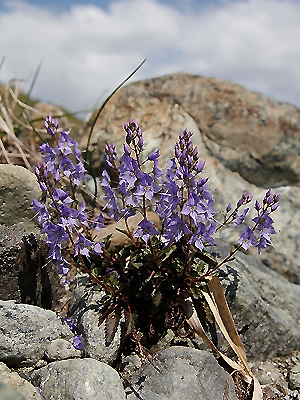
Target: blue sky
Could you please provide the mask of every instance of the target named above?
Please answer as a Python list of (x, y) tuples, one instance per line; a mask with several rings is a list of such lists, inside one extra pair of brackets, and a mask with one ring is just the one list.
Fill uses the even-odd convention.
[(146, 57), (147, 62), (132, 80), (138, 80), (181, 71), (196, 74), (227, 79), (282, 101), (288, 101), (300, 107), (300, 0), (185, 0), (108, 0), (100, 1), (62, 0), (52, 1), (30, 0), (0, 0), (0, 61), (5, 58), (0, 73), (0, 81), (5, 82), (18, 76), (25, 91), (29, 87), (38, 65), (43, 63), (33, 91), (34, 97), (62, 105), (73, 111), (85, 110), (96, 106)]
[[(53, 9), (57, 12), (62, 12), (68, 10), (70, 10), (72, 6), (76, 5), (85, 4), (93, 4), (105, 10), (108, 10), (112, 0), (90, 0), (86, 1), (80, 0), (51, 0), (47, 1), (43, 0), (26, 0), (27, 3), (38, 6), (46, 6)], [(168, 5), (173, 6), (182, 11), (191, 9), (193, 10), (197, 10), (212, 6), (213, 5), (220, 5), (225, 2), (221, 0), (159, 0), (160, 3)], [(0, 11), (6, 9), (8, 2), (4, 0), (0, 0)], [(140, 0), (141, 2), (144, 0)]]

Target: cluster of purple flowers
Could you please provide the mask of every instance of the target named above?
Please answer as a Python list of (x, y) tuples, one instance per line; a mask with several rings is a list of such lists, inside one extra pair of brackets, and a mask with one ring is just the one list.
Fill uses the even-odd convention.
[[(102, 252), (103, 243), (99, 242), (94, 242), (85, 237), (84, 233), (88, 235), (91, 228), (101, 231), (104, 226), (104, 218), (101, 214), (94, 220), (88, 222), (88, 216), (84, 202), (78, 203), (75, 198), (75, 190), (85, 178), (86, 171), (81, 158), (81, 152), (78, 148), (78, 143), (69, 137), (69, 132), (60, 132), (60, 140), (57, 139), (58, 134), (58, 121), (48, 116), (45, 121), (45, 126), (49, 134), (56, 138), (56, 147), (52, 148), (46, 142), (40, 146), (40, 151), (44, 156), (44, 161), (42, 165), (37, 164), (35, 171), (41, 189), (46, 195), (50, 201), (49, 206), (33, 199), (33, 209), (38, 215), (38, 222), (42, 224), (41, 233), (47, 234), (47, 242), (49, 249), (49, 259), (54, 260), (59, 270), (60, 274), (66, 275), (69, 270), (69, 263), (62, 255), (62, 248), (64, 244), (71, 242), (74, 247), (75, 255), (89, 257), (90, 253), (101, 254)], [(64, 183), (63, 176), (67, 181), (66, 185), (70, 186), (70, 192), (60, 188)]]
[[(154, 237), (164, 246), (169, 246), (185, 238), (187, 244), (201, 251), (207, 246), (216, 245), (214, 235), (222, 227), (231, 223), (235, 226), (243, 224), (250, 208), (246, 208), (240, 215), (239, 208), (251, 202), (252, 196), (245, 192), (232, 211), (231, 203), (227, 206), (223, 224), (217, 225), (213, 203), (213, 196), (207, 187), (208, 178), (199, 177), (205, 165), (205, 161), (200, 161), (198, 151), (191, 141), (192, 133), (185, 130), (179, 135), (179, 139), (174, 148), (174, 156), (163, 171), (159, 167), (159, 150), (152, 153), (143, 162), (141, 156), (144, 150), (143, 136), (140, 128), (134, 120), (130, 120), (124, 127), (127, 135), (122, 156), (117, 160), (117, 150), (113, 144), (107, 144), (105, 148), (107, 166), (113, 169), (118, 181), (112, 181), (106, 169), (102, 175), (102, 185), (105, 191), (106, 211), (109, 217), (119, 220), (139, 213), (143, 217), (134, 233), (128, 232), (133, 242), (138, 243), (141, 239), (147, 246)], [(42, 226), (41, 232), (47, 234), (47, 243), (49, 247), (49, 258), (55, 260), (61, 274), (66, 274), (69, 268), (68, 262), (63, 258), (61, 251), (63, 242), (72, 242), (75, 255), (89, 257), (90, 253), (103, 254), (103, 243), (91, 241), (90, 229), (102, 230), (104, 226), (104, 218), (102, 214), (92, 221), (89, 222), (84, 202), (78, 203), (75, 199), (75, 190), (85, 178), (85, 170), (77, 142), (69, 137), (69, 132), (61, 132), (54, 149), (45, 143), (39, 148), (44, 157), (44, 163), (36, 166), (36, 175), (42, 191), (51, 199), (49, 207), (34, 199), (34, 209)], [(239, 246), (246, 250), (252, 246), (258, 246), (258, 252), (272, 244), (270, 237), (275, 231), (270, 215), (279, 205), (279, 193), (272, 195), (270, 189), (266, 194), (261, 206), (257, 200), (254, 206), (258, 216), (253, 219), (253, 229), (248, 226), (238, 240)], [(44, 123), (49, 135), (58, 136), (58, 122), (49, 116)], [(162, 220), (161, 230), (147, 218), (147, 210), (154, 210)], [(63, 182), (63, 176), (68, 181), (71, 191), (66, 191), (57, 185)], [(150, 172), (144, 172), (144, 163), (151, 163)], [(56, 222), (54, 223), (50, 209), (56, 213)]]
[[(180, 134), (178, 143), (175, 144), (174, 151), (175, 155), (169, 162), (167, 167), (163, 172), (159, 167), (159, 151), (154, 152), (149, 155), (146, 161), (142, 162), (140, 156), (144, 149), (141, 130), (134, 120), (130, 120), (124, 127), (127, 134), (119, 166), (116, 165), (117, 153), (115, 145), (106, 145), (106, 164), (115, 170), (119, 181), (113, 185), (107, 171), (103, 171), (102, 182), (107, 202), (108, 215), (117, 221), (123, 217), (127, 218), (139, 212), (143, 217), (133, 237), (140, 238), (147, 244), (151, 237), (158, 237), (166, 246), (178, 242), (184, 235), (187, 239), (187, 243), (193, 245), (201, 251), (208, 245), (216, 245), (215, 240), (213, 236), (217, 230), (213, 205), (213, 195), (207, 188), (208, 178), (199, 178), (198, 176), (203, 170), (205, 163), (199, 159), (197, 147), (193, 146), (191, 139), (192, 133), (185, 130)], [(240, 246), (247, 250), (250, 246), (257, 246), (260, 254), (261, 249), (272, 243), (269, 235), (275, 233), (273, 222), (269, 214), (279, 206), (279, 194), (273, 195), (268, 191), (261, 207), (257, 201), (255, 207), (258, 213), (257, 217), (253, 220), (255, 224), (252, 229), (247, 226), (245, 231), (239, 239)], [(247, 204), (252, 200), (252, 196), (245, 192), (230, 215), (222, 226), (228, 225), (231, 221), (235, 227), (243, 223), (250, 208), (245, 209), (242, 214), (238, 215), (240, 207)], [(151, 221), (146, 218), (148, 209), (154, 209), (163, 222), (163, 231), (158, 231)], [(145, 162), (153, 162), (153, 167), (150, 173), (143, 172), (142, 167)], [(254, 231), (260, 231), (260, 236), (256, 240)], [(230, 203), (226, 210), (227, 215), (232, 207)]]
[[(255, 205), (255, 209), (257, 212), (257, 216), (252, 219), (254, 225), (252, 229), (247, 226), (244, 232), (238, 240), (238, 243), (246, 250), (253, 246), (257, 246), (259, 255), (261, 250), (267, 247), (267, 245), (272, 245), (270, 235), (275, 234), (276, 232), (273, 226), (274, 222), (272, 218), (270, 217), (270, 213), (275, 211), (279, 205), (279, 196), (278, 192), (272, 195), (270, 190), (268, 190), (263, 200), (262, 206), (256, 199)], [(242, 216), (243, 221), (249, 209), (245, 209), (245, 210)], [(238, 220), (238, 224), (242, 223)]]

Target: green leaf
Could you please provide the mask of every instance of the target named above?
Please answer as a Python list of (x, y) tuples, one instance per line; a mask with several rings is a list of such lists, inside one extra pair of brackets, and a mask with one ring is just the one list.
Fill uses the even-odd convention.
[(130, 234), (125, 230), (117, 228), (114, 228), (121, 233), (122, 233), (127, 236), (127, 237), (131, 239)]
[[(170, 247), (167, 246), (163, 249), (160, 251), (159, 257), (161, 262), (163, 262), (169, 258), (172, 253), (176, 250), (176, 246), (174, 245)], [(160, 257), (164, 256), (163, 257), (163, 258)]]
[(110, 245), (110, 240), (113, 235), (114, 234), (111, 234), (107, 235), (103, 241), (105, 248), (106, 249), (108, 249)]
[(128, 311), (124, 311), (125, 317), (125, 326), (126, 332), (125, 334), (126, 336), (130, 335), (135, 326), (137, 318), (137, 317), (136, 313), (132, 313)]
[(193, 298), (198, 299), (199, 297), (200, 292), (199, 289), (194, 286), (190, 287), (190, 289), (191, 293), (193, 297)]
[(162, 298), (162, 294), (160, 291), (156, 293), (152, 298), (153, 303), (157, 308), (161, 302)]

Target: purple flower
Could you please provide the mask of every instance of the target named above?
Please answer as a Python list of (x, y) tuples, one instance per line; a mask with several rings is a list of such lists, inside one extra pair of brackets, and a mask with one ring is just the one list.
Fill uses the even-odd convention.
[(85, 206), (84, 202), (81, 202), (79, 209), (76, 213), (76, 216), (80, 223), (88, 228), (89, 228), (89, 225), (87, 221), (87, 216), (85, 211)]
[(106, 144), (105, 148), (106, 156), (106, 163), (109, 167), (113, 167), (114, 166), (117, 153), (117, 152), (116, 148), (114, 144)]
[(110, 177), (107, 171), (105, 169), (102, 173), (102, 179), (101, 183), (102, 187), (105, 187), (110, 186)]
[(95, 242), (91, 247), (91, 253), (94, 254), (101, 255), (99, 254), (103, 253), (102, 247), (103, 249), (104, 245), (102, 242)]
[(226, 212), (228, 213), (232, 208), (232, 207), (231, 203), (229, 203), (226, 208)]
[[(120, 159), (121, 165), (120, 163), (119, 171), (120, 175), (119, 176), (119, 190), (120, 188), (122, 193), (127, 193), (128, 190), (134, 187), (135, 183), (136, 182), (138, 178), (142, 177), (143, 174), (139, 168), (137, 161), (130, 157), (125, 154), (123, 154), (123, 155)], [(122, 189), (122, 183), (126, 184), (125, 185)]]
[(40, 224), (42, 221), (46, 221), (50, 219), (50, 216), (46, 206), (43, 204), (42, 204), (35, 199), (33, 199), (33, 208), (34, 212), (38, 213), (38, 220)]
[(46, 170), (50, 173), (55, 173), (55, 172), (57, 168), (58, 164), (56, 160), (56, 157), (58, 154), (59, 153), (57, 149), (52, 149), (54, 148), (50, 147), (48, 143), (43, 143), (39, 148), (40, 152), (44, 155), (44, 165), (45, 165), (44, 169), (48, 169)]
[(129, 149), (128, 145), (125, 144), (123, 145), (124, 149), (124, 153), (129, 156), (131, 152), (130, 147)]
[[(70, 206), (73, 202), (73, 200), (72, 198), (68, 196), (69, 192), (65, 192), (61, 189), (56, 188), (53, 192), (52, 195), (52, 196), (54, 200), (58, 205), (62, 205), (66, 207)], [(55, 208), (54, 204), (51, 204), (52, 207)]]
[(78, 226), (78, 223), (76, 218), (77, 214), (76, 210), (75, 210), (72, 208), (66, 207), (62, 205), (61, 208), (61, 217), (59, 221), (58, 225), (62, 226), (66, 231), (67, 227), (71, 232), (73, 229), (73, 227)]
[(148, 240), (149, 240), (151, 235), (154, 236), (158, 234), (159, 233), (150, 221), (147, 220), (147, 218), (144, 218), (138, 225), (139, 227), (136, 232), (135, 231), (134, 237), (141, 237), (143, 241), (147, 244)]
[(120, 215), (120, 209), (117, 203), (117, 199), (114, 191), (109, 184), (104, 188), (105, 193), (104, 200), (107, 200), (107, 203), (105, 207), (106, 208), (110, 209), (109, 210), (107, 214), (110, 218), (114, 218), (116, 222), (119, 219)]
[(72, 154), (73, 152), (72, 148), (70, 148), (74, 146), (75, 141), (69, 137), (70, 130), (65, 132), (61, 132), (61, 136), (60, 140), (58, 144), (58, 148), (61, 153), (61, 154), (66, 155)]
[(159, 158), (160, 157), (160, 153), (159, 150), (155, 150), (157, 151), (151, 153), (148, 157), (148, 160), (153, 161)]
[(65, 176), (69, 177), (74, 169), (74, 165), (70, 159), (64, 154), (61, 155), (60, 160), (58, 167), (57, 172), (62, 172)]
[(203, 213), (203, 208), (200, 203), (199, 197), (193, 192), (192, 192), (189, 197), (187, 202), (184, 205), (181, 211), (181, 213), (188, 216), (192, 218), (195, 224), (197, 224), (199, 214)]
[(171, 219), (166, 219), (165, 228), (165, 232), (164, 236), (168, 241), (169, 242), (165, 245), (168, 245), (174, 241), (176, 242), (179, 241), (184, 234), (188, 235), (192, 233), (188, 227), (183, 220), (179, 217), (178, 213), (175, 213), (172, 217)]
[(73, 344), (74, 348), (78, 350), (82, 350), (83, 349), (82, 334), (78, 335), (75, 335), (73, 338)]
[(152, 172), (154, 177), (160, 182), (162, 181), (161, 176), (162, 178), (163, 174), (162, 170), (158, 167), (159, 163), (159, 159), (158, 158), (154, 160), (154, 163)]
[(50, 221), (46, 221), (43, 225), (41, 231), (41, 233), (47, 233), (47, 243), (50, 248), (57, 247), (61, 248), (62, 241), (64, 240), (68, 242), (69, 238), (68, 234), (63, 227), (63, 226), (54, 224)]
[(66, 261), (66, 260), (62, 259), (64, 260), (59, 260), (56, 265), (56, 268), (58, 265), (58, 273), (62, 275), (66, 275), (69, 271), (70, 270), (69, 265)]
[(75, 256), (77, 256), (80, 252), (80, 254), (86, 256), (88, 259), (89, 257), (89, 250), (88, 248), (94, 245), (94, 242), (87, 239), (80, 233), (78, 233), (78, 239), (74, 246), (75, 252)]
[(81, 161), (76, 164), (74, 169), (72, 171), (70, 176), (72, 181), (74, 182), (75, 186), (79, 187), (81, 182), (84, 182), (82, 181), (86, 180), (86, 174), (85, 176), (86, 170), (82, 162)]
[(99, 216), (92, 221), (92, 225), (93, 229), (95, 229), (100, 232), (101, 232), (104, 227), (105, 229), (104, 218), (103, 216), (100, 212)]
[(192, 235), (188, 243), (190, 244), (192, 243), (201, 251), (203, 250), (204, 246), (203, 242), (203, 238), (202, 236), (203, 234), (206, 230), (206, 226), (204, 223), (200, 222), (197, 229), (196, 233)]
[(64, 320), (68, 325), (73, 333), (74, 331), (75, 333), (76, 329), (77, 329), (75, 324), (72, 318), (68, 317), (64, 318)]
[(266, 237), (260, 236), (260, 238), (257, 246), (258, 248), (258, 254), (260, 254), (262, 249), (266, 248), (267, 246), (267, 244), (269, 244), (265, 238)]
[(255, 239), (253, 231), (249, 228), (251, 227), (247, 227), (243, 234), (240, 237), (237, 241), (245, 250), (248, 250), (250, 247), (255, 246), (258, 244), (256, 239)]
[(160, 190), (159, 186), (156, 183), (150, 174), (144, 173), (141, 179), (140, 180), (139, 185), (135, 193), (136, 196), (141, 196), (145, 195), (146, 199), (150, 201), (152, 201), (154, 194), (159, 192)]

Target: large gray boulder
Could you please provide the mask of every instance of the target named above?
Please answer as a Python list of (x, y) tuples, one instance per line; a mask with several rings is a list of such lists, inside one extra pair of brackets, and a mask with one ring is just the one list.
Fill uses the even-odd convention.
[(34, 198), (39, 199), (41, 195), (41, 191), (35, 175), (26, 168), (19, 166), (7, 164), (0, 164), (0, 224), (4, 224), (8, 226), (22, 222), (27, 229), (34, 229), (35, 223), (30, 220), (34, 217), (34, 212), (32, 208), (32, 201)]
[(223, 399), (226, 391), (232, 400), (237, 400), (232, 379), (218, 363), (211, 353), (204, 351), (182, 347), (175, 346), (157, 353), (153, 361), (153, 365), (149, 363), (142, 369), (130, 377), (126, 383), (126, 389), (127, 399), (132, 400), (137, 399), (158, 400), (165, 399), (175, 400), (186, 399), (209, 400)]
[(31, 366), (35, 364), (44, 357), (44, 354), (51, 342), (56, 339), (63, 339), (70, 340), (73, 336), (71, 331), (67, 324), (52, 311), (43, 309), (35, 306), (24, 304), (18, 304), (13, 301), (4, 301), (0, 300), (0, 360), (10, 367), (16, 367)]
[(58, 273), (58, 270), (51, 261), (47, 260), (48, 254), (48, 247), (42, 239), (40, 234), (24, 228), (24, 224), (21, 223), (10, 226), (0, 225), (0, 300), (14, 300), (21, 303), (31, 304), (48, 309), (61, 309), (66, 290), (62, 284), (62, 280)]
[[(264, 361), (276, 357), (286, 356), (293, 353), (300, 348), (300, 310), (299, 306), (300, 286), (292, 283), (267, 267), (257, 258), (239, 252), (235, 254), (235, 259), (222, 268), (221, 280), (232, 316), (246, 350), (247, 357), (252, 360)], [(228, 245), (219, 244), (215, 250), (222, 258), (229, 254), (230, 249)], [(226, 349), (228, 345), (220, 334), (220, 346)]]
[(104, 134), (103, 139), (111, 139), (108, 135), (123, 136), (120, 127), (130, 118), (134, 117), (141, 126), (142, 130), (156, 132), (157, 136), (164, 137), (165, 141), (172, 140), (172, 136), (179, 127), (191, 129), (195, 124), (202, 133), (205, 145), (211, 155), (220, 160), (222, 164), (233, 171), (238, 172), (245, 180), (258, 186), (269, 187), (276, 187), (284, 185), (298, 185), (300, 178), (299, 144), (300, 120), (300, 110), (296, 106), (271, 99), (259, 93), (248, 90), (242, 86), (226, 80), (194, 75), (183, 73), (178, 73), (132, 83), (119, 90), (106, 106), (96, 126), (95, 133), (99, 144), (102, 140), (97, 133)]
[(116, 371), (109, 366), (96, 360), (84, 358), (86, 359), (67, 360), (54, 362), (45, 367), (41, 368), (35, 372), (32, 377), (34, 384), (40, 387), (43, 396), (47, 399), (58, 399), (63, 400), (67, 399), (80, 400), (125, 400), (126, 398), (121, 381)]

